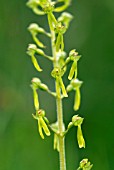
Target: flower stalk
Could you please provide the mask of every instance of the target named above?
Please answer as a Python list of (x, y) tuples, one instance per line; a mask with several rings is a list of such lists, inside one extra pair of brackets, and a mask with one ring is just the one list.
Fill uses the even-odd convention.
[[(27, 6), (32, 9), (35, 14), (40, 15), (47, 15), (47, 18), (50, 31), (49, 33), (37, 24), (35, 23), (29, 25), (28, 29), (31, 34), (35, 44), (29, 44), (27, 51), (28, 55), (29, 55), (34, 66), (38, 72), (43, 71), (38, 62), (38, 57), (41, 56), (46, 58), (52, 62), (53, 68), (50, 75), (54, 78), (55, 82), (55, 92), (51, 91), (46, 84), (42, 83), (40, 79), (36, 77), (31, 80), (31, 85), (33, 92), (34, 106), (35, 110), (35, 114), (32, 114), (33, 118), (37, 120), (38, 124), (38, 132), (42, 139), (46, 137), (43, 135), (50, 136), (52, 131), (54, 135), (54, 150), (57, 150), (59, 152), (60, 170), (66, 170), (65, 142), (66, 136), (70, 129), (77, 126), (77, 141), (79, 148), (85, 148), (85, 142), (81, 127), (84, 119), (78, 115), (74, 115), (71, 122), (68, 125), (66, 130), (63, 119), (63, 111), (62, 102), (63, 98), (68, 97), (68, 93), (75, 90), (74, 105), (73, 109), (76, 111), (79, 110), (81, 102), (81, 94), (80, 90), (82, 83), (78, 78), (78, 61), (81, 57), (75, 49), (71, 50), (69, 54), (67, 58), (65, 58), (67, 55), (65, 51), (64, 52), (65, 47), (64, 40), (64, 35), (69, 27), (71, 21), (73, 16), (67, 12), (63, 11), (68, 8), (71, 4), (71, 0), (58, 0), (54, 1), (48, 0), (30, 0), (27, 2)], [(50, 94), (54, 97), (56, 101), (57, 119), (56, 123), (50, 123), (46, 116), (46, 112), (40, 108), (40, 103), (38, 93), (39, 90), (42, 90)], [(50, 56), (46, 55), (43, 49), (47, 47), (42, 43), (38, 36), (39, 34), (43, 34), (50, 38), (51, 44), (52, 53)], [(67, 69), (68, 64), (71, 64), (71, 67), (69, 71), (68, 78), (70, 81), (69, 85), (66, 87), (63, 80), (64, 75)], [(82, 160), (78, 169), (83, 169), (87, 167), (87, 170), (91, 170), (92, 166), (89, 161), (88, 163), (88, 159), (83, 159), (86, 160), (84, 165)], [(62, 12), (60, 16), (56, 19), (54, 12)]]

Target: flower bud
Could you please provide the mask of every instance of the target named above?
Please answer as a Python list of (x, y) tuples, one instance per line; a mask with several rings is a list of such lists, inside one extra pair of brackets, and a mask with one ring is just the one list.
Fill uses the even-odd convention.
[(42, 83), (39, 85), (39, 87), (41, 90), (48, 91), (49, 90), (47, 85), (46, 85)]
[(69, 84), (66, 89), (68, 93), (69, 92), (73, 90), (73, 86), (70, 84)]
[(38, 78), (34, 77), (31, 81), (34, 87), (35, 86), (37, 89), (41, 83), (41, 80)]

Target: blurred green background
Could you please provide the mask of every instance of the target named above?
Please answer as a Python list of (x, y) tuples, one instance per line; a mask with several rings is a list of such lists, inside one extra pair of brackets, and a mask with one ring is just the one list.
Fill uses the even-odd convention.
[[(93, 170), (110, 170), (114, 169), (113, 156), (114, 158), (114, 86), (114, 58), (113, 54), (114, 44), (114, 0), (95, 1), (85, 0), (72, 0), (72, 6), (67, 10), (75, 16), (70, 27), (65, 36), (65, 47), (67, 52), (74, 48), (83, 56), (79, 63), (79, 78), (84, 81), (82, 89), (82, 104), (80, 110), (76, 113), (72, 110), (74, 93), (71, 93), (69, 99), (64, 101), (64, 119), (66, 126), (73, 115), (78, 113), (85, 118), (83, 126), (84, 136), (86, 140), (86, 149), (78, 149), (76, 137), (76, 130), (75, 128), (71, 130), (66, 139), (66, 148), (67, 170), (76, 170), (79, 162), (82, 158), (89, 158), (94, 165)], [(40, 59), (40, 64), (44, 70), (41, 74), (37, 73), (30, 61), (30, 57), (26, 55), (27, 44), (32, 42), (31, 36), (27, 30), (28, 25), (32, 22), (40, 23), (41, 26), (48, 30), (46, 17), (36, 16), (25, 5), (26, 1), (13, 0), (7, 1), (1, 0), (0, 3), (0, 170), (45, 170), (58, 170), (59, 166), (58, 153), (52, 149), (53, 143), (53, 135), (42, 140), (37, 132), (37, 122), (33, 119), (31, 115), (34, 111), (32, 95), (32, 91), (29, 85), (32, 77), (37, 76), (53, 90), (54, 90), (54, 83), (49, 74), (52, 68), (51, 64), (44, 60)], [(55, 101), (47, 94), (40, 91), (40, 102), (41, 108), (45, 109), (48, 117), (51, 122), (56, 122)], [(43, 38), (44, 43), (49, 45), (49, 40), (44, 37)], [(66, 79), (65, 81), (66, 85), (68, 82)]]

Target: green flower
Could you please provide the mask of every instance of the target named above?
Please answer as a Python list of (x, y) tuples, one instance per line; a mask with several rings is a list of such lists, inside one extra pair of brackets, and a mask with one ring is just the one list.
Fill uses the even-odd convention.
[(73, 125), (78, 127), (77, 130), (77, 137), (79, 148), (80, 148), (84, 147), (85, 149), (85, 141), (82, 133), (81, 126), (82, 122), (83, 124), (83, 118), (82, 118), (77, 115), (76, 115), (72, 117), (72, 123), (75, 124)]
[(50, 132), (46, 123), (48, 122), (44, 120), (48, 119), (45, 117), (45, 111), (43, 110), (38, 110), (36, 113), (36, 115), (32, 114), (33, 118), (37, 120), (38, 122), (38, 130), (40, 135), (43, 140), (44, 138), (44, 137), (43, 130), (44, 132), (47, 136), (50, 136)]
[(88, 160), (89, 159), (83, 159), (80, 163), (80, 165), (78, 169), (76, 170), (91, 170), (93, 166)]
[[(57, 89), (60, 89), (61, 88), (63, 96), (66, 97), (68, 97), (65, 87), (63, 82), (62, 77), (64, 74), (64, 70), (59, 69), (61, 68), (56, 67), (52, 70), (51, 74), (53, 78), (54, 77), (56, 79), (56, 83)], [(57, 96), (60, 97), (58, 90), (57, 92)]]

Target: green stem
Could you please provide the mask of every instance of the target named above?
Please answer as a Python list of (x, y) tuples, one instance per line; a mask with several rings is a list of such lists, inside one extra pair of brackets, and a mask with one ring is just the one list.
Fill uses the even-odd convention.
[[(66, 170), (66, 166), (65, 153), (65, 149), (64, 136), (60, 135), (62, 134), (64, 129), (63, 128), (63, 112), (62, 105), (62, 101), (61, 97), (58, 97), (58, 95), (56, 100), (57, 110), (57, 117), (58, 121), (59, 133), (60, 133), (59, 138), (59, 147), (60, 151), (59, 152), (60, 166), (60, 170)], [(61, 96), (61, 94), (60, 89), (57, 85), (56, 83), (56, 91), (60, 92), (59, 93), (59, 96)]]
[[(61, 95), (60, 86), (59, 88), (57, 81), (55, 84), (56, 88), (56, 92), (60, 94), (57, 94), (56, 100), (57, 112), (57, 117), (59, 132), (60, 133), (59, 138), (59, 150), (60, 148), (59, 154), (60, 166), (60, 170), (66, 170), (66, 162), (65, 153), (65, 149), (64, 136), (60, 135), (62, 134), (64, 129), (63, 128), (63, 113), (62, 102)], [(57, 62), (56, 52), (55, 41), (55, 33), (52, 29), (51, 31), (51, 40), (52, 46), (53, 62), (53, 66), (56, 67), (58, 63)]]

